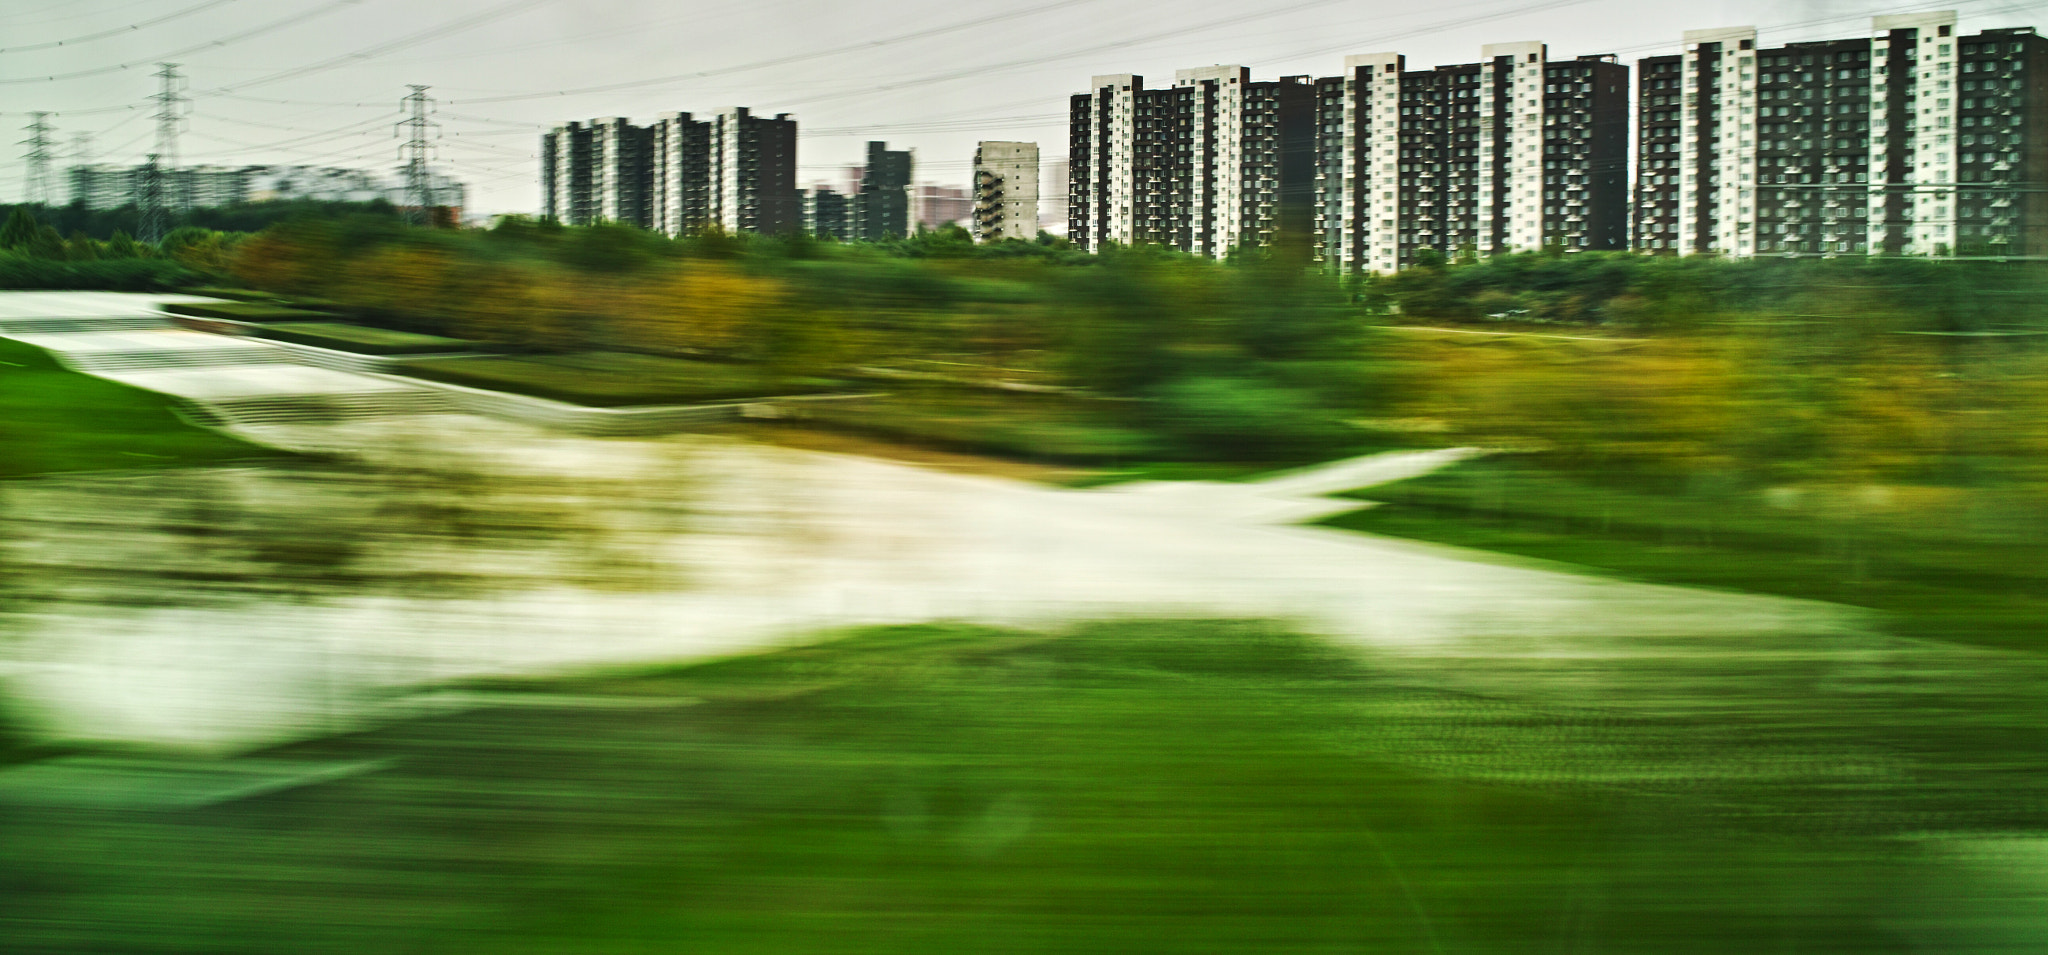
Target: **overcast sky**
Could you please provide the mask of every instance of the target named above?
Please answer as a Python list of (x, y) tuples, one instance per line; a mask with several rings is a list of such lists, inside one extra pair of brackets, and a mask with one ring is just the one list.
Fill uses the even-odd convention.
[[(964, 185), (977, 139), (1035, 140), (1048, 160), (1065, 155), (1065, 98), (1097, 74), (1131, 72), (1168, 86), (1175, 68), (1222, 63), (1248, 65), (1256, 78), (1339, 72), (1346, 53), (1404, 52), (1412, 67), (1474, 61), (1482, 43), (1541, 40), (1556, 59), (1612, 51), (1625, 59), (1676, 51), (1684, 29), (1755, 24), (1764, 44), (1866, 33), (1871, 15), (1955, 8), (1965, 31), (2048, 22), (2048, 2), (1969, 0), (1939, 4), (1890, 4), (1834, 0), (1734, 0), (1682, 3), (1653, 0), (1253, 0), (955, 0), (685, 0), (0, 0), (0, 120), (17, 132), (36, 110), (51, 111), (60, 166), (71, 162), (75, 133), (90, 133), (92, 161), (134, 163), (153, 147), (150, 97), (158, 60), (182, 63), (192, 100), (179, 145), (181, 163), (298, 164), (391, 168), (396, 162), (395, 123), (406, 84), (430, 84), (442, 129), (438, 162), (472, 185), (472, 212), (532, 212), (538, 205), (536, 149), (541, 128), (566, 120), (620, 115), (644, 122), (667, 110), (707, 112), (730, 104), (795, 115), (800, 124), (800, 185), (834, 177), (875, 138), (918, 151), (918, 179)], [(0, 199), (17, 199), (26, 185), (21, 145), (0, 164)]]

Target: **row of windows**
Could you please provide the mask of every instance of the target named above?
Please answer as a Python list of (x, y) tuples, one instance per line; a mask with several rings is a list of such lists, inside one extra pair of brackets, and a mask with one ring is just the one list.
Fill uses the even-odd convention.
[[(1764, 72), (1759, 74), (1759, 81), (1763, 84), (1776, 84), (1797, 82), (1802, 83), (1815, 83), (1816, 74), (1809, 72), (1795, 74), (1788, 72)], [(1826, 71), (1820, 78), (1821, 82), (1869, 78), (1870, 70), (1866, 68), (1853, 69), (1843, 69)]]
[[(1786, 54), (1782, 55), (1764, 55), (1757, 58), (1760, 66), (1808, 66), (1815, 65), (1815, 54), (1802, 54), (1795, 56), (1798, 62), (1794, 63), (1795, 55)], [(1819, 54), (1821, 65), (1867, 63), (1870, 55), (1867, 50), (1851, 50), (1834, 53)]]

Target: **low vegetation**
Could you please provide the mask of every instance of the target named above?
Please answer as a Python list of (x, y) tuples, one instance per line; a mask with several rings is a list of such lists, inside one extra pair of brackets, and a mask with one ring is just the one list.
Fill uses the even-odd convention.
[(2042, 621), (2048, 620), (2048, 511), (2038, 500), (1980, 489), (1975, 494), (1935, 487), (1780, 488), (1762, 493), (1740, 488), (1618, 485), (1543, 467), (1539, 459), (1471, 462), (1437, 474), (1356, 493), (1382, 506), (1329, 519), (1331, 526), (1566, 562), (1620, 577), (1838, 602), (1881, 611), (1883, 624), (1904, 635), (2044, 651)]
[(682, 404), (829, 391), (835, 382), (778, 377), (757, 366), (609, 352), (580, 352), (559, 355), (422, 358), (403, 362), (399, 371), (426, 379), (598, 407)]
[[(1457, 693), (1267, 624), (1174, 621), (1090, 625), (1059, 636), (947, 625), (867, 630), (833, 643), (695, 666), (478, 689), (542, 694), (534, 706), (504, 706), (296, 747), (282, 757), (381, 762), (375, 774), (242, 803), (234, 812), (95, 814), (55, 833), (17, 813), (0, 820), (0, 862), (63, 867), (9, 926), (24, 947), (73, 950), (253, 952), (427, 949), (514, 953), (1255, 952), (1728, 952), (1769, 945), (1812, 954), (1957, 950), (1972, 926), (1940, 903), (1976, 888), (1941, 884), (1925, 853), (1866, 820), (1925, 818), (1884, 813), (1874, 794), (1828, 788), (1791, 734), (1703, 736), (1691, 720)], [(1834, 746), (1868, 746), (1868, 725), (1803, 711), (1796, 725)], [(1990, 734), (1959, 718), (1950, 749), (1981, 747)], [(1979, 799), (2022, 798), (2036, 789), (2018, 773)], [(575, 708), (565, 701), (596, 696), (651, 705)], [(1640, 791), (1665, 773), (1683, 778), (1671, 796)], [(2027, 917), (2020, 899), (1995, 911)], [(1639, 781), (1588, 786), (1585, 776)]]
[(188, 424), (176, 416), (171, 398), (64, 369), (42, 350), (0, 338), (0, 449), (0, 478), (68, 471), (210, 464), (277, 457), (279, 453)]
[(472, 344), (457, 339), (333, 322), (279, 322), (266, 325), (255, 333), (258, 337), (372, 355), (399, 355), (444, 353), (470, 350)]

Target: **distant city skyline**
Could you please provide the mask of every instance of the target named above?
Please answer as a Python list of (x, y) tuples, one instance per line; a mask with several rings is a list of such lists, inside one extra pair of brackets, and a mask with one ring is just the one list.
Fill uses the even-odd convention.
[[(1625, 61), (1678, 50), (1684, 30), (1753, 26), (1770, 45), (1853, 34), (1874, 15), (1952, 8), (1976, 30), (2048, 21), (2048, 5), (1978, 0), (1938, 4), (1744, 1), (1652, 6), (1623, 0), (1452, 3), (1439, 6), (1294, 1), (1258, 11), (1225, 4), (1071, 0), (967, 10), (930, 0), (890, 3), (777, 0), (703, 10), (636, 0), (449, 0), (422, 8), (387, 0), (241, 0), (166, 12), (120, 0), (83, 0), (0, 15), (0, 120), (18, 141), (32, 111), (47, 111), (58, 143), (55, 164), (140, 162), (153, 146), (152, 74), (158, 61), (181, 63), (191, 100), (179, 141), (180, 163), (190, 165), (301, 165), (384, 168), (399, 164), (393, 128), (407, 83), (426, 84), (439, 105), (438, 165), (468, 183), (474, 213), (538, 212), (539, 133), (566, 120), (748, 105), (765, 114), (788, 112), (801, 122), (799, 182), (832, 179), (876, 138), (918, 151), (918, 180), (967, 186), (978, 140), (1039, 141), (1047, 164), (1062, 159), (1067, 99), (1094, 75), (1128, 71), (1164, 76), (1195, 63), (1242, 63), (1259, 79), (1332, 72), (1348, 53), (1400, 52), (1416, 65), (1463, 62), (1483, 44), (1541, 39), (1560, 57), (1615, 52)], [(0, 163), (0, 199), (18, 201), (28, 180), (21, 146), (12, 146)], [(89, 152), (74, 154), (73, 137), (90, 133)]]

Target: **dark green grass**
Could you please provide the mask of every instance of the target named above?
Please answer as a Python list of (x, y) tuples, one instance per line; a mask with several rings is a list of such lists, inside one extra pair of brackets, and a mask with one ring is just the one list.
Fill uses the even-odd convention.
[(823, 405), (808, 410), (809, 420), (821, 426), (944, 449), (1038, 461), (1074, 464), (1142, 464), (1158, 457), (1164, 443), (1131, 422), (1128, 408), (1075, 398), (963, 388), (890, 385), (890, 395), (842, 406)]
[(780, 379), (758, 366), (697, 361), (625, 353), (587, 352), (562, 355), (522, 357), (475, 357), (416, 359), (403, 364), (403, 372), (427, 379), (599, 407), (681, 404), (830, 391), (832, 382)]
[(237, 301), (233, 302), (185, 302), (167, 303), (163, 307), (166, 312), (194, 317), (256, 323), (317, 322), (328, 320), (330, 316), (322, 312), (292, 307), (277, 302), (263, 301)]
[(173, 414), (171, 400), (161, 395), (65, 370), (42, 350), (0, 338), (0, 478), (66, 471), (213, 464), (229, 461), (280, 457), (282, 453), (184, 423)]
[(285, 304), (283, 297), (272, 293), (258, 290), (221, 286), (203, 286), (186, 290), (188, 294), (198, 295), (238, 302), (249, 302), (281, 305)]
[(1756, 497), (1690, 494), (1678, 486), (1658, 492), (1588, 483), (1529, 465), (1479, 460), (1416, 479), (1357, 492), (1354, 497), (1383, 502), (1383, 506), (1330, 518), (1326, 525), (1571, 563), (1640, 580), (1756, 592), (1844, 603), (1887, 612), (1888, 625), (1904, 634), (2015, 648), (2048, 649), (2048, 535), (2026, 533), (2026, 514), (1987, 531), (1972, 531), (1936, 521), (1832, 521), (1766, 507)]
[(78, 818), (55, 828), (33, 815), (0, 816), (1, 926), (21, 951), (602, 953), (1173, 953), (1902, 951), (1919, 869), (1863, 845), (1712, 830), (1679, 806), (1482, 785), (1431, 776), (1352, 745), (1390, 732), (1359, 705), (1386, 698), (1397, 714), (1462, 706), (1456, 695), (1419, 693), (1315, 642), (1263, 624), (1175, 622), (1096, 625), (1059, 638), (947, 625), (867, 631), (833, 644), (666, 671), (627, 672), (498, 689), (696, 699), (693, 707), (602, 711), (511, 706), (273, 753), (282, 757), (395, 758), (389, 769), (351, 780), (181, 815)]
[(267, 325), (257, 332), (258, 337), (372, 355), (432, 354), (468, 350), (476, 346), (463, 340), (415, 333), (330, 322), (287, 322)]

